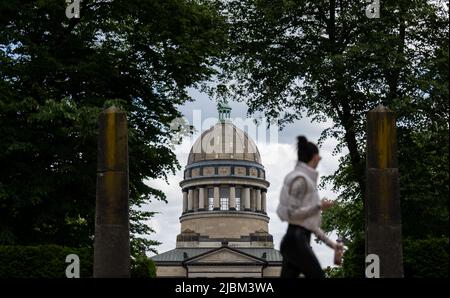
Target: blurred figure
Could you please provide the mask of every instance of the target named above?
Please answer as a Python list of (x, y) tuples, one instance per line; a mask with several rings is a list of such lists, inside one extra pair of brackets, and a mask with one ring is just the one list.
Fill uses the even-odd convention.
[(321, 210), (325, 210), (331, 207), (334, 203), (326, 199), (320, 200), (317, 188), (318, 173), (316, 169), (321, 159), (317, 145), (310, 142), (303, 136), (297, 137), (298, 143), (298, 161), (293, 171), (285, 177), (282, 189), (280, 195), (280, 201), (277, 209), (277, 213), (281, 220), (289, 223), (287, 231), (281, 242), (280, 250), (283, 258), (281, 277), (293, 278), (298, 277), (300, 273), (309, 278), (325, 278), (324, 273), (310, 245), (311, 232), (313, 233), (328, 246), (335, 250), (335, 264), (340, 264), (343, 250), (343, 245), (329, 239), (321, 229)]

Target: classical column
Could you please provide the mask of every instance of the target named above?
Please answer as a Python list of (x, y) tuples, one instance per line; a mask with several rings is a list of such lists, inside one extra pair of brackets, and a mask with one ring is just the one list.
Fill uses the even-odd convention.
[(236, 210), (236, 202), (235, 191), (235, 187), (233, 186), (231, 186), (229, 192), (229, 209), (232, 210)]
[[(248, 187), (243, 188), (244, 192), (243, 191), (244, 195), (243, 194), (244, 201), (244, 210), (245, 210), (249, 211), (250, 209), (250, 188)], [(242, 197), (241, 200), (242, 202)]]
[(198, 210), (199, 206), (199, 191), (198, 189), (194, 189), (193, 196), (193, 210), (196, 211)]
[(256, 203), (255, 201), (256, 195), (255, 195), (256, 193), (254, 188), (251, 188), (250, 191), (250, 209), (253, 211), (255, 211), (256, 207)]
[(193, 189), (189, 189), (188, 192), (188, 212), (194, 211), (193, 210)]
[(200, 189), (199, 187), (199, 209), (200, 211), (205, 210), (205, 188), (201, 187)]
[(256, 211), (261, 212), (261, 191), (258, 187), (258, 189), (256, 189)]
[(183, 191), (183, 213), (187, 211), (188, 209), (188, 205), (187, 207), (188, 201), (188, 193), (187, 191)]
[(266, 191), (262, 191), (261, 194), (261, 203), (262, 211), (266, 213), (267, 211), (266, 193)]
[(219, 187), (215, 186), (214, 189), (214, 210), (220, 210), (220, 208)]

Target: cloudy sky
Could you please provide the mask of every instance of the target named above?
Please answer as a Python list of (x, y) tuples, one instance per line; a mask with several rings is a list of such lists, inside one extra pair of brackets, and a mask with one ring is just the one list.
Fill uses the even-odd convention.
[[(279, 194), (284, 177), (296, 164), (296, 150), (295, 143), (297, 135), (305, 135), (309, 140), (316, 142), (319, 138), (322, 131), (333, 124), (331, 123), (313, 123), (306, 117), (285, 127), (282, 131), (274, 130), (267, 132), (271, 137), (263, 138), (261, 133), (254, 133), (250, 128), (247, 132), (257, 144), (266, 173), (266, 178), (270, 183), (267, 195), (267, 206), (270, 219), (269, 226), (269, 233), (273, 235), (275, 248), (279, 250), (280, 242), (288, 225), (279, 219), (275, 212), (277, 207)], [(167, 184), (164, 180), (152, 180), (147, 182), (150, 186), (160, 189), (166, 194), (168, 203), (153, 201), (143, 209), (159, 212), (147, 223), (155, 229), (156, 233), (149, 237), (163, 243), (156, 249), (161, 253), (175, 248), (176, 240), (176, 235), (180, 233), (179, 217), (182, 211), (182, 195), (179, 183), (182, 179), (182, 169), (174, 175), (169, 175)], [(180, 110), (197, 131), (193, 138), (186, 138), (181, 145), (176, 146), (175, 152), (182, 167), (186, 166), (189, 151), (193, 143), (200, 133), (214, 124), (217, 120), (218, 115), (215, 102), (210, 99), (206, 95), (191, 89), (190, 94), (196, 100), (181, 106)], [(325, 176), (331, 174), (337, 169), (339, 156), (333, 156), (332, 152), (336, 144), (335, 140), (327, 140), (320, 148), (322, 160), (318, 168), (320, 176)], [(324, 245), (312, 241), (312, 246), (317, 255), (322, 267), (332, 266), (333, 260), (333, 251)], [(247, 107), (244, 103), (230, 102), (232, 108), (231, 118), (237, 126), (246, 119)], [(320, 192), (321, 197), (333, 199), (338, 195), (327, 189)], [(335, 240), (337, 236), (332, 232), (331, 238)], [(265, 130), (261, 126), (257, 131)]]

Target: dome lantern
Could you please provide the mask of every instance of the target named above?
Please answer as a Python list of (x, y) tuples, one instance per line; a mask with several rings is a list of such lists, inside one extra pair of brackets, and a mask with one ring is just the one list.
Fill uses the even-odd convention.
[(222, 122), (227, 121), (225, 120), (230, 119), (231, 109), (231, 108), (228, 104), (228, 103), (225, 99), (221, 101), (219, 101), (217, 109), (219, 114), (219, 121)]

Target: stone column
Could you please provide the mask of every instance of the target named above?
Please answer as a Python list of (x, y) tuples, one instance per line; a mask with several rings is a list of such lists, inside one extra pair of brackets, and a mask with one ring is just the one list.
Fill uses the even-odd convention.
[(97, 179), (95, 221), (94, 256), (93, 273), (94, 278), (130, 278), (130, 249), (129, 226), (129, 179), (127, 118), (126, 113), (113, 106), (100, 113), (99, 118), (99, 127), (97, 161)]
[(194, 200), (193, 207), (194, 211), (197, 211), (199, 207), (199, 191), (198, 189), (194, 189)]
[(188, 208), (188, 192), (184, 190), (183, 193), (183, 213), (186, 212), (187, 212)]
[(258, 187), (258, 189), (256, 189), (256, 211), (261, 212), (261, 191)]
[(266, 191), (262, 191), (261, 194), (261, 204), (262, 212), (265, 212), (266, 214), (267, 210), (266, 194)]
[(205, 188), (201, 187), (200, 189), (199, 187), (199, 211), (201, 211), (205, 210)]
[(235, 190), (235, 186), (231, 186), (229, 192), (229, 209), (232, 210), (236, 210), (236, 203)]
[(220, 210), (220, 200), (219, 187), (215, 186), (214, 189), (214, 209), (212, 210)]
[(384, 106), (381, 105), (368, 112), (367, 121), (367, 136), (366, 179), (367, 179), (365, 204), (366, 220), (366, 256), (373, 254), (378, 256), (379, 260), (379, 277), (384, 278), (396, 278), (403, 277), (403, 261), (401, 227), (401, 218), (397, 153), (396, 119), (395, 114)]
[(188, 212), (192, 212), (193, 210), (193, 189), (189, 189), (188, 192)]
[(256, 203), (255, 201), (256, 197), (256, 193), (254, 188), (251, 188), (250, 191), (250, 207), (251, 211), (255, 211), (256, 207)]
[(243, 210), (249, 211), (250, 209), (250, 189), (249, 187), (245, 187), (244, 189), (243, 187), (243, 199), (241, 197), (241, 201), (243, 200), (244, 202), (244, 206)]

